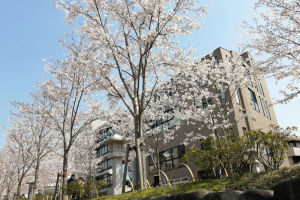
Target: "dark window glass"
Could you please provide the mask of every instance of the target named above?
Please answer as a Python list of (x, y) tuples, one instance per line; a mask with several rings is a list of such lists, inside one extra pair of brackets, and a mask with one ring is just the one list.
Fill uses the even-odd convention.
[(288, 142), (288, 145), (291, 147), (296, 147), (296, 143), (294, 142)]
[(100, 155), (104, 155), (110, 152), (110, 146), (108, 145), (106, 146), (104, 146), (99, 149), (99, 151)]
[(221, 101), (223, 105), (225, 102), (225, 91), (223, 90), (219, 90)]
[(207, 85), (208, 81), (209, 80), (204, 80), (206, 81), (197, 81), (197, 85), (200, 87)]
[(210, 98), (205, 99), (207, 98), (203, 98), (202, 101), (202, 108), (206, 108), (209, 106), (207, 105), (212, 105), (212, 99)]
[(293, 159), (294, 164), (299, 164), (300, 162), (300, 156), (294, 156)]
[(100, 171), (102, 171), (112, 168), (112, 160), (109, 159), (109, 160), (102, 161), (100, 164)]
[(103, 175), (97, 178), (97, 180), (102, 180), (106, 182), (107, 184), (111, 184), (112, 182), (112, 175), (108, 174), (104, 174), (106, 175)]
[(178, 157), (181, 158), (185, 153), (185, 146), (183, 145), (181, 145), (177, 147), (178, 149)]
[(268, 106), (266, 101), (264, 101), (265, 103), (266, 112), (268, 116), (269, 119), (271, 119), (271, 118)]
[[(180, 146), (175, 147), (159, 153), (160, 163), (161, 169), (164, 170), (169, 170), (173, 169), (181, 162), (180, 157), (181, 159), (185, 152), (185, 147), (184, 145), (180, 145)], [(153, 173), (154, 169), (154, 164), (150, 156), (148, 156), (149, 172), (150, 174)]]
[(217, 56), (213, 57), (215, 58), (215, 62), (218, 66), (219, 63), (219, 60)]
[(179, 159), (174, 159), (173, 162), (173, 166), (176, 167), (179, 163)]
[(259, 112), (260, 111), (259, 108), (257, 101), (256, 95), (255, 94), (252, 90), (248, 88), (250, 97), (250, 104), (254, 110), (258, 111)]

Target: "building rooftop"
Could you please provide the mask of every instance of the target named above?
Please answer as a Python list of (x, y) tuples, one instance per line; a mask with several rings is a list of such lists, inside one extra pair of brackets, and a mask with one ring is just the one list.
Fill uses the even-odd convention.
[(127, 143), (129, 142), (128, 138), (125, 137), (118, 134), (114, 134), (112, 135), (106, 139), (100, 142), (99, 145), (102, 146), (102, 145), (109, 144), (115, 142), (123, 143)]

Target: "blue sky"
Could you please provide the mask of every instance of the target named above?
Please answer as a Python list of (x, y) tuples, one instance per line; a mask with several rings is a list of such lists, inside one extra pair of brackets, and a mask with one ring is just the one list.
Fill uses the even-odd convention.
[[(43, 63), (42, 59), (52, 57), (54, 58), (61, 57), (63, 52), (58, 43), (59, 39), (63, 38), (62, 31), (68, 31), (70, 27), (68, 27), (63, 19), (64, 15), (62, 11), (55, 8), (54, 4), (54, 0), (44, 0), (40, 1), (34, 0), (17, 0), (13, 1), (5, 0), (1, 2), (0, 23), (0, 89), (1, 93), (0, 100), (0, 125), (7, 125), (8, 110), (12, 109), (8, 102), (15, 101), (27, 102), (31, 100), (30, 93), (34, 91), (33, 85), (44, 80), (46, 75), (43, 71)], [(198, 50), (199, 57), (205, 55), (220, 46), (226, 49), (238, 51), (237, 43), (243, 41), (241, 37), (242, 32), (238, 25), (244, 20), (250, 19), (252, 12), (252, 6), (253, 0), (245, 0), (241, 1), (233, 0), (206, 0), (210, 5), (208, 9), (209, 13), (202, 18), (203, 27), (201, 31), (195, 34), (190, 38), (184, 41), (184, 45), (193, 44)], [(300, 126), (299, 114), (300, 112), (300, 97), (287, 104), (279, 105), (275, 106), (275, 110), (279, 124), (283, 126)], [(274, 85), (272, 81), (268, 81), (268, 85), (271, 97), (278, 97), (278, 89), (283, 87), (280, 85)], [(0, 128), (0, 145), (5, 143), (4, 137), (5, 131)]]

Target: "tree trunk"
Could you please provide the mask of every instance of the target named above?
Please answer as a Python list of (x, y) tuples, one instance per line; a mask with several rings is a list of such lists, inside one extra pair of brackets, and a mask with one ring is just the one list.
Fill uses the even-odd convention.
[(63, 165), (62, 180), (62, 195), (61, 199), (63, 200), (65, 199), (66, 191), (66, 181), (67, 177), (68, 161), (68, 151), (65, 150), (64, 152), (63, 159)]
[(145, 145), (143, 140), (141, 143), (141, 149), (140, 147), (141, 153), (141, 162), (142, 166), (143, 182), (143, 187), (144, 189), (148, 188), (147, 181), (147, 177), (146, 162), (145, 149)]
[(156, 160), (157, 174), (159, 178), (159, 186), (160, 184), (161, 179), (160, 174), (160, 164), (159, 155), (158, 142), (157, 143), (157, 144), (155, 152), (156, 156)]
[(61, 175), (60, 174), (59, 172), (57, 175), (56, 185), (55, 183), (55, 188), (52, 200), (56, 200), (56, 196), (58, 196), (58, 191), (59, 179)]
[[(88, 176), (88, 180), (92, 180), (92, 161), (93, 157), (91, 156), (89, 160), (89, 167), (88, 171), (89, 169)], [(92, 151), (91, 153), (90, 151), (90, 155), (93, 155)]]
[(143, 184), (144, 183), (143, 178), (143, 173), (141, 157), (140, 144), (140, 125), (139, 120), (140, 122), (140, 116), (136, 116), (134, 117), (135, 135), (136, 153), (136, 186), (135, 186), (137, 190), (142, 190), (144, 189)]
[(33, 196), (34, 196), (37, 188), (37, 184), (39, 176), (40, 161), (40, 158), (38, 158), (36, 162), (36, 166), (34, 174), (34, 179), (32, 191)]
[(145, 147), (143, 131), (143, 116), (141, 113), (139, 116), (138, 126), (139, 128), (140, 143), (141, 159), (142, 171), (143, 179), (142, 177), (143, 183), (143, 187), (145, 190), (148, 186), (147, 185), (147, 175), (146, 164)]
[(136, 185), (137, 189), (143, 190), (144, 189), (143, 184), (144, 186), (143, 173), (142, 162), (140, 147), (140, 140), (138, 139), (136, 139), (136, 146), (137, 152), (136, 150), (137, 164), (137, 174), (136, 181), (137, 181)]
[(214, 137), (216, 138), (213, 138), (219, 140), (220, 139), (219, 134), (218, 134), (216, 129), (214, 129), (213, 131), (214, 133)]
[(22, 174), (18, 182), (16, 195), (18, 196), (16, 197), (20, 197), (20, 192), (23, 180), (24, 176), (24, 174)]

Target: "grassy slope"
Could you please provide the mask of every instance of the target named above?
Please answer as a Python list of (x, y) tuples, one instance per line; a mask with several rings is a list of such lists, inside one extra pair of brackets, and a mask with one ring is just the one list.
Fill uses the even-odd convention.
[(270, 189), (274, 186), (280, 181), (286, 178), (293, 176), (300, 176), (300, 166), (294, 166), (296, 167), (285, 168), (276, 171), (272, 171), (267, 173), (255, 174), (246, 174), (240, 178), (228, 178), (208, 180), (204, 180), (195, 182), (191, 182), (175, 186), (169, 187), (164, 187), (152, 188), (142, 191), (135, 191), (121, 195), (115, 196), (108, 196), (97, 198), (97, 200), (120, 200), (132, 198), (139, 197), (143, 198), (153, 196), (158, 196), (164, 194), (170, 194), (185, 193), (197, 191), (203, 189), (214, 191), (219, 191), (229, 189), (241, 190), (245, 190), (253, 188)]

